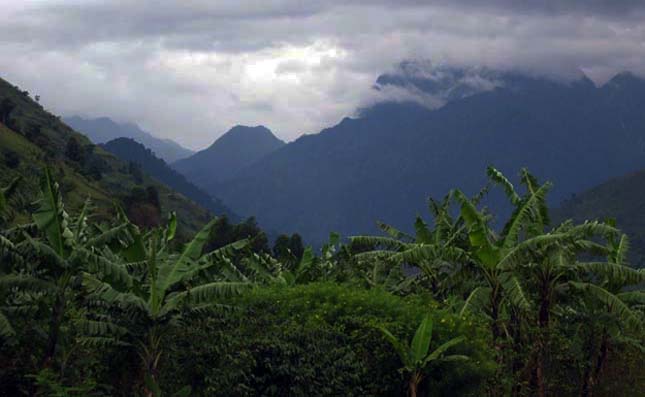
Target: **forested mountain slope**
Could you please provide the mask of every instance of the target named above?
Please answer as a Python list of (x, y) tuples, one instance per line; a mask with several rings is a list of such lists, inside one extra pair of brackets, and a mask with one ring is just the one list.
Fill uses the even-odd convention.
[(124, 161), (136, 164), (147, 174), (178, 192), (183, 194), (214, 214), (219, 216), (224, 215), (235, 222), (239, 217), (226, 208), (223, 203), (217, 199), (213, 198), (203, 191), (191, 183), (182, 175), (167, 165), (165, 161), (157, 157), (150, 149), (130, 138), (117, 138), (100, 146)]
[(218, 196), (240, 214), (254, 214), (264, 227), (285, 231), (297, 231), (310, 241), (321, 242), (333, 229), (345, 235), (375, 231), (375, 220), (379, 219), (406, 229), (408, 219), (425, 210), (427, 196), (439, 197), (455, 186), (473, 194), (485, 181), (484, 167), (491, 164), (512, 176), (522, 167), (527, 167), (539, 177), (551, 179), (556, 185), (551, 196), (552, 204), (614, 176), (645, 167), (645, 113), (642, 108), (645, 98), (645, 81), (629, 73), (621, 73), (599, 88), (584, 75), (575, 81), (566, 82), (514, 73), (488, 73), (481, 77), (491, 83), (472, 88), (473, 76), (459, 80), (461, 94), (448, 94), (443, 85), (429, 84), (428, 90), (420, 83), (425, 77), (400, 75), (398, 79), (381, 79), (378, 89), (385, 90), (394, 84), (398, 87), (413, 87), (415, 91), (444, 102), (445, 106), (433, 110), (414, 101), (381, 103), (363, 110), (360, 118), (348, 118), (316, 135), (304, 136), (257, 162), (217, 189)]
[(158, 138), (147, 132), (142, 130), (138, 125), (130, 123), (117, 123), (106, 117), (91, 119), (85, 119), (78, 116), (72, 116), (63, 118), (64, 122), (76, 130), (88, 136), (93, 143), (98, 144), (104, 143), (122, 137), (131, 138), (149, 148), (154, 152), (157, 157), (161, 158), (169, 163), (188, 157), (194, 153), (194, 152), (181, 146), (172, 140)]
[(217, 186), (222, 182), (234, 177), (238, 172), (256, 162), (270, 153), (285, 145), (285, 143), (276, 137), (270, 130), (263, 126), (250, 127), (244, 126), (235, 126), (219, 138), (208, 148), (199, 152), (188, 158), (176, 162), (173, 166), (190, 180), (203, 187), (216, 196)]
[(136, 167), (132, 167), (89, 141), (86, 137), (67, 126), (57, 117), (48, 112), (25, 92), (0, 78), (0, 186), (18, 176), (22, 177), (17, 195), (13, 198), (11, 220), (15, 222), (27, 222), (30, 218), (30, 214), (39, 195), (39, 181), (45, 166), (49, 167), (60, 185), (69, 209), (76, 210), (81, 207), (87, 198), (91, 198), (100, 216), (110, 217), (114, 202), (123, 205), (131, 219), (146, 227), (160, 222), (167, 211), (177, 211), (185, 233), (198, 229), (211, 218), (208, 212), (182, 195), (153, 180)]
[(571, 219), (578, 221), (613, 218), (617, 224), (630, 238), (630, 261), (632, 266), (641, 268), (645, 267), (645, 171), (642, 170), (611, 179), (586, 191), (573, 195), (562, 204), (560, 208), (556, 210), (554, 216), (558, 219)]

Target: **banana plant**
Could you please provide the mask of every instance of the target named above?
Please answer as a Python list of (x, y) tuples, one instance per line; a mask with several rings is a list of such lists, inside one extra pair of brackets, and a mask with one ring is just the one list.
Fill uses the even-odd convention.
[[(441, 201), (429, 199), (429, 207), (434, 223), (432, 228), (419, 216), (415, 219), (413, 236), (387, 224), (378, 221), (378, 226), (388, 236), (357, 236), (349, 237), (353, 248), (364, 246), (377, 248), (376, 249), (354, 255), (356, 261), (371, 263), (371, 267), (366, 278), (370, 285), (388, 285), (392, 288), (392, 280), (402, 274), (401, 269), (402, 264), (416, 266), (436, 298), (443, 299), (448, 292), (454, 290), (455, 284), (464, 274), (464, 269), (460, 264), (465, 262), (466, 254), (464, 248), (465, 236), (465, 226), (462, 217), (453, 218), (450, 212), (454, 199), (454, 191), (450, 191)], [(397, 288), (395, 285), (393, 290), (404, 288), (416, 280), (401, 277)]]
[[(101, 273), (122, 281), (127, 273), (125, 269), (105, 259), (100, 251), (115, 240), (124, 230), (123, 225), (101, 231), (88, 225), (88, 209), (90, 205), (88, 200), (77, 218), (70, 217), (66, 211), (58, 185), (53, 179), (49, 169), (45, 169), (41, 179), (41, 196), (38, 209), (32, 214), (35, 228), (26, 228), (22, 231), (22, 240), (14, 243), (16, 249), (24, 259), (23, 266), (19, 269), (22, 286), (26, 285), (25, 278), (38, 279), (39, 285), (35, 294), (40, 296), (44, 292), (47, 299), (51, 298), (52, 302), (48, 309), (49, 325), (46, 330), (47, 338), (46, 346), (40, 363), (44, 367), (50, 366), (56, 354), (59, 341), (61, 324), (65, 319), (69, 294), (75, 280), (79, 279), (83, 272)], [(23, 231), (36, 228), (36, 235)]]
[[(640, 350), (644, 350), (642, 335), (645, 294), (642, 286), (645, 281), (645, 270), (631, 268), (626, 261), (630, 243), (626, 234), (618, 238), (609, 238), (609, 250), (606, 262), (596, 262), (578, 263), (577, 267), (582, 273), (582, 277), (568, 282), (573, 293), (579, 292), (583, 295), (582, 303), (572, 308), (585, 318), (587, 325), (599, 324), (597, 332), (588, 332), (585, 346), (589, 346), (588, 358), (582, 378), (581, 396), (586, 397), (591, 396), (601, 376), (612, 344), (623, 342), (633, 345)], [(631, 332), (637, 336), (633, 339), (625, 336)]]
[(502, 302), (507, 302), (514, 307), (527, 312), (531, 307), (530, 300), (518, 274), (518, 267), (544, 260), (559, 247), (566, 247), (576, 253), (587, 250), (603, 250), (602, 246), (592, 241), (593, 236), (605, 236), (617, 232), (615, 228), (599, 222), (586, 222), (580, 225), (565, 224), (555, 228), (550, 232), (546, 232), (549, 220), (545, 196), (552, 186), (549, 182), (539, 185), (534, 177), (523, 168), (520, 179), (526, 188), (526, 195), (520, 196), (515, 190), (511, 182), (496, 169), (489, 167), (488, 174), (493, 182), (502, 186), (514, 208), (513, 213), (504, 226), (499, 236), (489, 224), (490, 219), (485, 212), (479, 211), (474, 203), (458, 190), (456, 196), (461, 208), (461, 213), (468, 229), (469, 247), (469, 258), (486, 281), (486, 285), (475, 289), (467, 299), (463, 311), (469, 310), (472, 302), (482, 302), (481, 295), (488, 296), (487, 311), (490, 318), (493, 339), (497, 340), (502, 334), (501, 321)]
[[(174, 253), (169, 246), (175, 235), (177, 220), (175, 215), (171, 214), (167, 225), (144, 234), (133, 224), (127, 224), (131, 243), (119, 255), (123, 267), (129, 269), (122, 280), (88, 273), (84, 275), (83, 284), (92, 297), (129, 314), (130, 321), (137, 321), (138, 327), (126, 327), (131, 330), (139, 329), (143, 331), (131, 335), (136, 339), (146, 382), (141, 383), (157, 384), (158, 380), (157, 368), (162, 355), (163, 339), (170, 326), (178, 323), (188, 315), (204, 316), (219, 308), (219, 298), (234, 295), (251, 285), (247, 282), (213, 281), (202, 275), (228, 255), (247, 246), (249, 240), (241, 240), (203, 255), (202, 251), (217, 220), (213, 220), (201, 229), (180, 253)], [(106, 335), (96, 335), (100, 338), (114, 337), (106, 327)], [(156, 395), (150, 387), (146, 387), (146, 395), (151, 396)]]
[(419, 325), (410, 344), (399, 339), (384, 327), (380, 326), (379, 329), (398, 354), (403, 366), (401, 370), (409, 375), (408, 384), (409, 397), (413, 397), (417, 396), (419, 386), (426, 375), (429, 368), (433, 365), (437, 365), (444, 362), (464, 360), (468, 360), (468, 357), (463, 355), (444, 355), (450, 348), (464, 341), (464, 337), (456, 337), (442, 344), (435, 349), (430, 351), (433, 327), (433, 323), (430, 316), (426, 316)]
[(548, 182), (542, 185), (526, 170), (522, 170), (520, 179), (527, 189), (524, 197), (517, 194), (511, 182), (492, 166), (487, 172), (494, 183), (501, 185), (514, 208), (514, 212), (498, 236), (489, 225), (487, 215), (477, 210), (476, 206), (461, 193), (456, 193), (461, 206), (461, 213), (467, 223), (470, 243), (469, 257), (480, 271), (487, 284), (474, 290), (466, 301), (463, 311), (469, 309), (473, 303), (486, 301), (484, 305), (491, 320), (491, 332), (495, 343), (509, 331), (502, 321), (502, 311), (506, 302), (511, 313), (520, 312), (526, 317), (535, 319), (542, 333), (534, 348), (535, 376), (539, 396), (546, 394), (543, 368), (546, 344), (551, 314), (557, 302), (558, 292), (569, 286), (568, 281), (576, 279), (575, 273), (582, 267), (594, 273), (605, 267), (617, 268), (607, 263), (579, 264), (576, 259), (583, 253), (607, 253), (607, 246), (597, 242), (615, 235), (619, 232), (611, 225), (595, 221), (576, 225), (571, 222), (566, 222), (546, 232), (549, 221), (545, 195), (552, 186)]
[(290, 265), (281, 262), (270, 255), (261, 253), (254, 253), (242, 260), (241, 269), (230, 263), (225, 270), (230, 280), (241, 281), (252, 281), (257, 283), (286, 285), (290, 286), (315, 281), (330, 280), (334, 278), (338, 269), (335, 256), (340, 244), (340, 235), (331, 232), (329, 242), (322, 247), (320, 256), (316, 256), (312, 247), (307, 247), (304, 251), (302, 257), (297, 263)]

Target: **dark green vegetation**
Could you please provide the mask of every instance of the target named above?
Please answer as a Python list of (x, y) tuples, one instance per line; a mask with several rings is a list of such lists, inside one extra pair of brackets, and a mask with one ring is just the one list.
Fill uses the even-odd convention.
[(153, 180), (137, 167), (132, 167), (89, 141), (86, 137), (76, 132), (61, 122), (59, 118), (45, 111), (42, 106), (16, 87), (0, 79), (0, 100), (2, 112), (0, 119), (0, 186), (7, 184), (18, 175), (24, 179), (18, 188), (7, 217), (10, 222), (19, 223), (28, 221), (34, 208), (32, 204), (39, 196), (39, 179), (45, 166), (49, 166), (63, 193), (70, 210), (79, 210), (89, 196), (98, 209), (96, 216), (106, 219), (114, 216), (112, 202), (121, 203), (131, 219), (147, 224), (157, 224), (164, 217), (163, 213), (174, 211), (178, 214), (184, 233), (194, 232), (203, 226), (210, 218), (209, 213), (182, 195)]
[(150, 149), (130, 138), (117, 138), (99, 146), (126, 162), (131, 163), (141, 168), (141, 170), (155, 179), (189, 198), (196, 203), (212, 212), (214, 214), (225, 215), (233, 220), (237, 220), (238, 216), (234, 214), (218, 200), (213, 198), (203, 191), (191, 183), (182, 175), (168, 166), (165, 161), (157, 157)]
[[(423, 210), (425, 197), (438, 196), (457, 185), (471, 195), (486, 182), (480, 171), (491, 163), (510, 175), (525, 165), (541, 178), (552, 178), (555, 186), (549, 205), (556, 206), (565, 198), (619, 175), (645, 168), (643, 149), (645, 81), (627, 73), (618, 75), (601, 87), (596, 87), (587, 77), (568, 83), (512, 73), (482, 72), (467, 81), (489, 81), (495, 86), (484, 90), (454, 83), (462, 77), (458, 71), (446, 71), (446, 75), (453, 73), (454, 80), (441, 83), (404, 71), (398, 75), (380, 78), (377, 85), (382, 91), (392, 87), (409, 88), (448, 101), (445, 106), (433, 111), (416, 103), (380, 103), (364, 110), (358, 119), (348, 118), (318, 134), (304, 136), (261, 159), (225, 183), (216, 185), (209, 181), (194, 180), (198, 185), (218, 197), (240, 215), (255, 215), (262, 227), (283, 232), (299, 232), (306, 241), (321, 244), (331, 230), (343, 234), (375, 232), (374, 219), (381, 219), (410, 232), (408, 220)], [(487, 204), (500, 209), (500, 216), (511, 210), (500, 194), (487, 197)]]
[(220, 137), (209, 147), (187, 158), (174, 163), (173, 167), (183, 174), (190, 180), (216, 197), (219, 184), (236, 176), (239, 172), (285, 145), (285, 143), (274, 136), (270, 130), (262, 126), (251, 127), (243, 126), (236, 126)]
[(142, 130), (135, 124), (119, 124), (110, 119), (105, 117), (94, 119), (86, 119), (76, 116), (66, 117), (62, 120), (68, 125), (87, 136), (93, 143), (98, 144), (106, 143), (118, 138), (129, 138), (138, 142), (151, 149), (156, 156), (169, 163), (191, 156), (194, 152), (181, 146), (172, 140), (158, 138)]
[[(298, 237), (282, 237), (274, 250), (281, 259), (273, 257), (254, 223), (236, 226), (214, 219), (181, 245), (175, 237), (180, 227), (173, 212), (162, 227), (137, 228), (120, 209), (110, 220), (100, 219), (88, 205), (76, 210), (66, 209), (62, 191), (47, 169), (40, 181), (41, 196), (29, 220), (4, 227), (0, 233), (0, 395), (217, 396), (403, 396), (533, 396), (602, 396), (637, 395), (645, 386), (642, 369), (645, 271), (626, 266), (628, 239), (611, 224), (596, 222), (550, 224), (546, 200), (551, 183), (540, 184), (529, 172), (521, 171), (522, 191), (517, 190), (499, 171), (489, 168), (489, 181), (503, 193), (513, 210), (497, 233), (491, 224), (492, 212), (481, 205), (487, 190), (472, 197), (453, 189), (442, 201), (429, 201), (431, 223), (417, 217), (412, 236), (382, 223), (385, 236), (354, 236), (344, 245), (334, 233), (316, 256), (311, 248), (301, 250)], [(19, 180), (2, 186), (3, 217), (10, 210)]]

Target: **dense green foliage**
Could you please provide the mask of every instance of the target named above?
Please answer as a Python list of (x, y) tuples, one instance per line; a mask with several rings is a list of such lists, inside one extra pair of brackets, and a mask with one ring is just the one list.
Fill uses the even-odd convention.
[[(629, 240), (610, 222), (563, 223), (551, 226), (545, 199), (551, 184), (541, 184), (526, 170), (521, 171), (522, 193), (498, 170), (489, 167), (490, 184), (500, 186), (514, 209), (499, 233), (491, 224), (491, 213), (480, 205), (491, 185), (472, 198), (458, 190), (450, 191), (442, 201), (430, 200), (431, 222), (416, 218), (413, 236), (381, 223), (386, 236), (354, 236), (346, 246), (334, 233), (316, 256), (310, 247), (297, 254), (299, 237), (283, 237), (272, 257), (266, 238), (252, 219), (238, 226), (216, 218), (183, 244), (177, 240), (178, 220), (173, 212), (161, 227), (139, 228), (120, 207), (110, 222), (96, 218), (90, 201), (77, 211), (67, 211), (60, 186), (46, 169), (40, 181), (41, 197), (32, 211), (32, 221), (0, 230), (0, 393), (9, 395), (216, 396), (354, 395), (359, 396), (432, 396), (631, 395), (645, 386), (642, 371), (645, 272), (626, 265)], [(0, 188), (3, 214), (7, 213), (20, 179)]]
[(238, 309), (221, 316), (194, 323), (178, 331), (177, 338), (183, 341), (178, 346), (172, 366), (165, 368), (167, 374), (182, 374), (181, 379), (193, 379), (195, 385), (207, 395), (227, 396), (284, 395), (288, 389), (292, 395), (328, 396), (333, 395), (364, 396), (369, 395), (405, 395), (406, 379), (396, 370), (401, 366), (397, 356), (375, 326), (386, 325), (400, 334), (414, 332), (415, 326), (424, 313), (431, 313), (435, 319), (437, 340), (442, 341), (454, 334), (467, 334), (470, 342), (461, 348), (461, 352), (473, 355), (473, 360), (465, 366), (447, 367), (433, 374), (432, 385), (433, 395), (476, 394), (485, 376), (490, 375), (492, 365), (482, 329), (448, 311), (442, 311), (427, 297), (418, 296), (403, 298), (389, 294), (381, 289), (367, 290), (328, 282), (293, 286), (276, 286), (256, 289), (230, 302)]

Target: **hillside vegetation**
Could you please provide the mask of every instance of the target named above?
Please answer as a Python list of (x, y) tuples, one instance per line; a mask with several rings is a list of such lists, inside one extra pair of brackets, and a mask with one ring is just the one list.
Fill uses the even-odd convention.
[(139, 169), (130, 167), (126, 163), (92, 143), (83, 135), (75, 131), (48, 112), (25, 92), (0, 79), (0, 99), (2, 113), (0, 119), (0, 185), (20, 176), (23, 180), (12, 203), (11, 222), (21, 222), (27, 219), (38, 196), (39, 179), (45, 166), (49, 167), (60, 185), (61, 191), (70, 209), (79, 209), (89, 197), (100, 210), (98, 216), (106, 218), (111, 215), (115, 203), (122, 205), (131, 217), (153, 225), (162, 220), (162, 213), (173, 210), (182, 216), (182, 226), (186, 232), (197, 230), (209, 220), (209, 213), (182, 195), (153, 180)]

